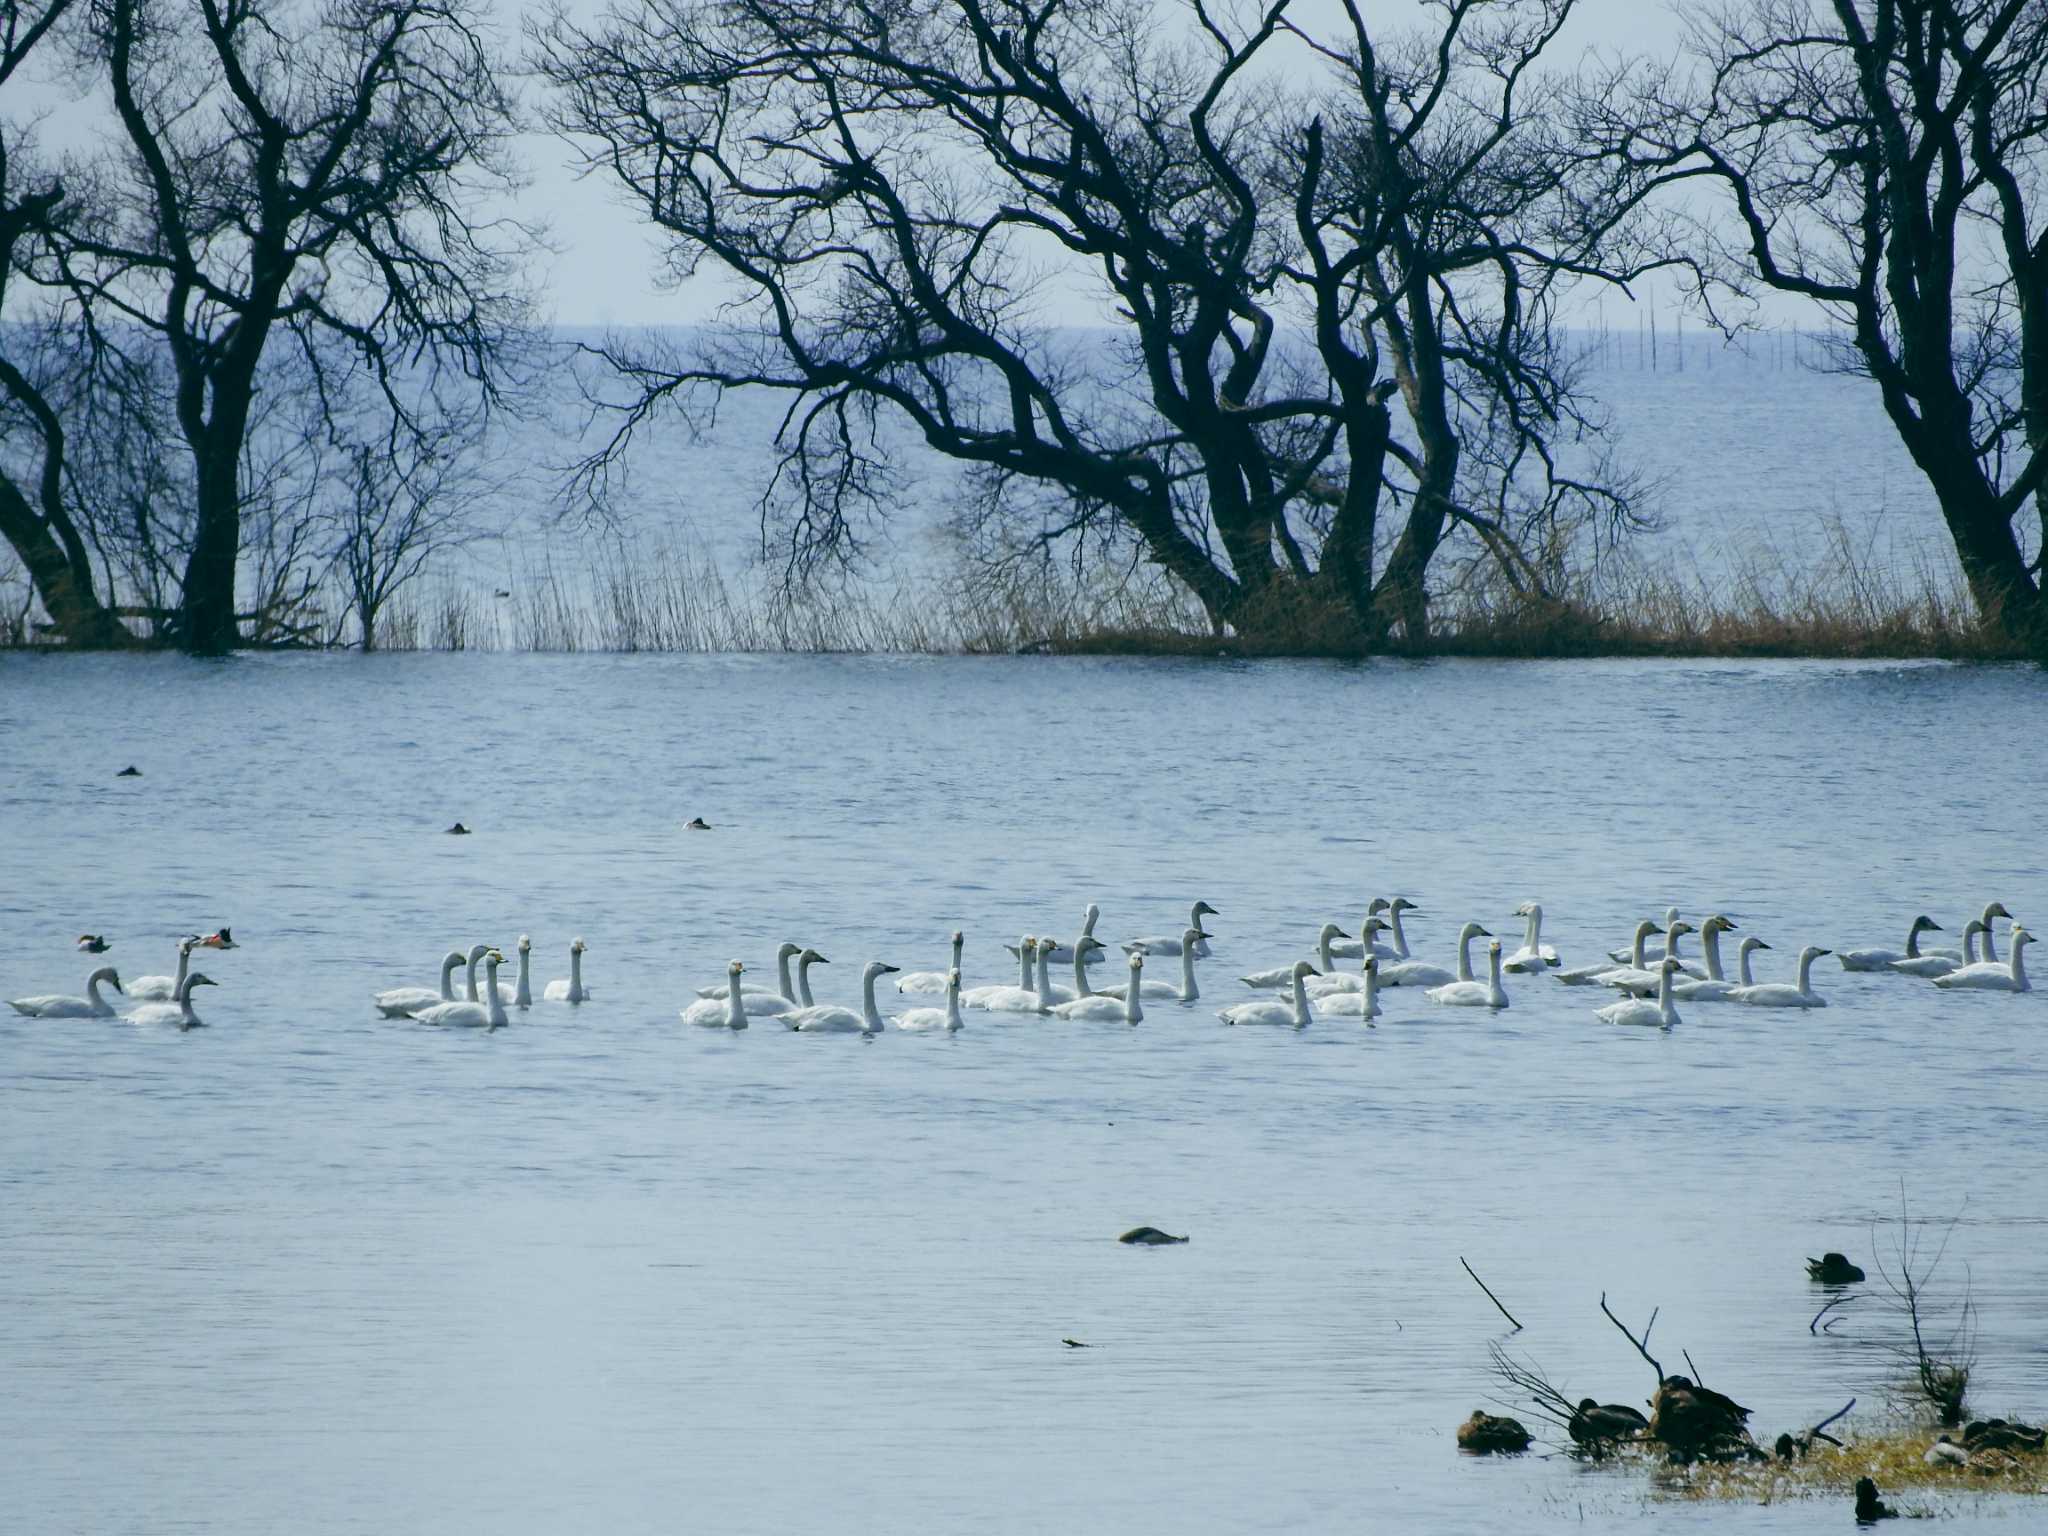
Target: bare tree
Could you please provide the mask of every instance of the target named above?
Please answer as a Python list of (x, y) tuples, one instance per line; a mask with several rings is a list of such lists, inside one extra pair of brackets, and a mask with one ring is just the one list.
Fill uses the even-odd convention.
[(1691, 22), (1691, 67), (1630, 66), (1583, 100), (1584, 133), (1637, 176), (1637, 189), (1674, 188), (1687, 198), (1691, 227), (1679, 243), (1710, 306), (1718, 293), (1772, 290), (1810, 300), (1843, 328), (1845, 361), (1877, 382), (1888, 418), (1936, 497), (1982, 619), (2017, 642), (2048, 648), (2040, 535), (2031, 561), (2018, 522), (2030, 503), (2048, 521), (2048, 219), (2042, 177), (2048, 166), (2048, 9), (2036, 0), (1746, 0), (1702, 10)]
[[(1513, 521), (1589, 507), (1626, 517), (1626, 502), (1561, 471), (1553, 446), (1590, 426), (1551, 324), (1559, 283), (1602, 267), (1617, 221), (1531, 99), (1539, 64), (1574, 0), (1438, 0), (1427, 32), (1383, 48), (1355, 3), (1334, 38), (1294, 22), (1288, 0), (1239, 16), (1188, 0), (1176, 28), (1134, 0), (849, 0), (646, 0), (587, 27), (560, 11), (537, 34), (541, 70), (558, 89), (556, 120), (665, 232), (674, 276), (715, 269), (741, 292), (728, 322), (671, 351), (614, 343), (604, 354), (629, 384), (617, 433), (581, 467), (581, 484), (597, 493), (636, 429), (664, 405), (703, 406), (730, 388), (789, 392), (781, 471), (791, 572), (853, 552), (896, 500), (889, 438), (894, 423), (969, 469), (1002, 548), (1044, 551), (1056, 543), (1140, 553), (1242, 634), (1298, 632), (1310, 612), (1351, 643), (1426, 638), (1426, 572), (1449, 526), (1465, 522), (1523, 575)], [(1115, 324), (1107, 342), (1059, 335), (1046, 317), (1052, 288), (1085, 293)], [(1409, 510), (1382, 566), (1382, 513), (1390, 502)]]
[[(103, 86), (118, 140), (78, 169), (74, 211), (50, 237), (48, 259), (30, 269), (104, 345), (160, 347), (170, 363), (174, 423), (191, 462), (192, 530), (180, 577), (173, 638), (196, 652), (221, 652), (238, 641), (237, 600), (250, 439), (260, 417), (259, 384), (279, 342), (297, 356), (318, 399), (338, 389), (336, 358), (379, 388), (402, 435), (437, 391), (461, 388), (497, 400), (511, 334), (522, 316), (510, 263), (529, 243), (528, 230), (484, 202), (514, 185), (506, 144), (517, 123), (475, 12), (458, 0), (95, 0), (74, 43)], [(258, 592), (257, 611), (272, 610), (290, 587)]]
[[(106, 646), (124, 644), (131, 636), (99, 592), (86, 536), (65, 497), (70, 443), (58, 398), (80, 375), (73, 349), (49, 347), (47, 327), (20, 312), (16, 299), (35, 248), (52, 230), (67, 195), (60, 180), (34, 166), (31, 139), (23, 125), (0, 116), (0, 530), (26, 570), (33, 590), (54, 626), (72, 646)], [(0, 93), (24, 71), (36, 49), (55, 51), (49, 37), (73, 3), (67, 0), (0, 0)]]

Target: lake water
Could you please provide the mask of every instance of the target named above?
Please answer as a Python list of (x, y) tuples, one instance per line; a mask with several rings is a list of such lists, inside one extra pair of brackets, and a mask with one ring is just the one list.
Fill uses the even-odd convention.
[[(1760, 971), (1783, 978), (1799, 945), (1892, 943), (1923, 909), (1951, 929), (1993, 896), (2037, 924), (2048, 909), (2039, 809), (2048, 676), (2034, 669), (1770, 664), (1215, 664), (1066, 660), (412, 656), (0, 659), (0, 997), (81, 986), (76, 933), (106, 931), (124, 974), (171, 970), (175, 935), (231, 924), (242, 948), (204, 958), (203, 1031), (0, 1018), (0, 1441), (10, 1447), (0, 1513), (10, 1530), (276, 1532), (1251, 1531), (1385, 1524), (1401, 1530), (1846, 1529), (1846, 1502), (1710, 1507), (1654, 1496), (1642, 1473), (1545, 1457), (1476, 1462), (1453, 1450), (1456, 1423), (1495, 1394), (1486, 1351), (1505, 1325), (1457, 1265), (1464, 1256), (1527, 1326), (1512, 1344), (1576, 1394), (1640, 1401), (1650, 1373), (1597, 1310), (1601, 1292), (1636, 1325), (1661, 1306), (1653, 1344), (1753, 1407), (1762, 1437), (1886, 1395), (1897, 1328), (1877, 1299), (1873, 1220), (1958, 1213), (1945, 1295), (1971, 1277), (1983, 1335), (1973, 1400), (1984, 1411), (2048, 1410), (2045, 996), (1964, 995), (1819, 966), (1820, 1013), (1694, 1006), (1674, 1032), (1617, 1032), (1591, 1017), (1604, 996), (1527, 978), (1499, 1018), (1391, 992), (1380, 1028), (1226, 1029), (1202, 1006), (1153, 1006), (1141, 1028), (973, 1014), (957, 1039), (686, 1030), (676, 1007), (735, 956), (765, 970), (785, 935), (825, 951), (820, 993), (850, 999), (866, 958), (931, 967), (963, 925), (971, 981), (1003, 980), (1017, 933), (1072, 930), (1093, 899), (1107, 939), (1175, 927), (1198, 896), (1221, 909), (1202, 981), (1217, 1003), (1379, 893), (1410, 895), (1417, 951), (1442, 959), (1466, 916), (1513, 934), (1515, 903), (1540, 898), (1566, 964), (1590, 959), (1670, 902), (1770, 939)], [(595, 1003), (539, 1007), (492, 1034), (377, 1019), (370, 991), (431, 978), (444, 949), (534, 936), (537, 990), (584, 935)], [(1834, 1247), (1862, 1260), (1873, 1283), (1824, 1338), (1802, 1259)], [(2040, 1521), (2038, 1506), (1897, 1498), (2005, 1530)], [(1131, 1250), (1112, 1239), (1139, 1222), (1192, 1234), (1186, 1247)]]

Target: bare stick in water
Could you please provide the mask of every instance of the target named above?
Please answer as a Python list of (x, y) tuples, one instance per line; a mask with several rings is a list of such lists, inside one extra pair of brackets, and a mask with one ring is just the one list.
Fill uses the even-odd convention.
[(1511, 1324), (1515, 1331), (1522, 1331), (1523, 1327), (1478, 1276), (1461, 1256), (1460, 1264), (1488, 1298)]
[(1658, 1310), (1654, 1309), (1640, 1339), (1623, 1324), (1609, 1308), (1603, 1291), (1600, 1298), (1600, 1307), (1611, 1323), (1629, 1339), (1643, 1359), (1653, 1367), (1660, 1385), (1666, 1379), (1661, 1363), (1648, 1353), (1646, 1345), (1657, 1316)]

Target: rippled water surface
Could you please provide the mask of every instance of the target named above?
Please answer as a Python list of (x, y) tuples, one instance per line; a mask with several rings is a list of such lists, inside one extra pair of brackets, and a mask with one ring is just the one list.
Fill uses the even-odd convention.
[[(2040, 760), (2048, 681), (2036, 670), (1782, 665), (1202, 665), (1072, 660), (329, 658), (0, 660), (0, 996), (80, 987), (73, 935), (103, 929), (125, 973), (171, 970), (175, 935), (231, 923), (242, 949), (205, 959), (204, 1031), (0, 1018), (0, 1441), (10, 1447), (0, 1517), (19, 1531), (1272, 1530), (1372, 1523), (1418, 1532), (1629, 1525), (1835, 1531), (1846, 1506), (1709, 1507), (1654, 1497), (1641, 1476), (1552, 1458), (1461, 1459), (1450, 1431), (1494, 1390), (1485, 1349), (1505, 1325), (1457, 1265), (1465, 1256), (1528, 1327), (1513, 1342), (1576, 1393), (1640, 1399), (1650, 1373), (1597, 1311), (1600, 1294), (1753, 1408), (1767, 1433), (1884, 1396), (1891, 1324), (1874, 1298), (1818, 1338), (1803, 1256), (1836, 1247), (1869, 1261), (1904, 1182), (1918, 1211), (1962, 1214), (1949, 1263), (1974, 1277), (1985, 1410), (2048, 1410), (2045, 996), (1965, 995), (1822, 967), (1823, 1013), (1694, 1007), (1670, 1034), (1602, 1027), (1587, 991), (1519, 979), (1500, 1018), (1393, 994), (1379, 1029), (1229, 1030), (1201, 1007), (1156, 1006), (1140, 1029), (974, 1014), (958, 1039), (685, 1030), (676, 1006), (735, 956), (765, 970), (785, 935), (825, 951), (820, 991), (850, 1000), (867, 957), (931, 967), (963, 925), (971, 980), (1005, 979), (1003, 942), (1104, 907), (1104, 937), (1174, 928), (1197, 896), (1221, 909), (1204, 987), (1231, 1001), (1237, 970), (1284, 961), (1382, 891), (1412, 896), (1417, 950), (1442, 959), (1467, 915), (1508, 933), (1517, 901), (1541, 898), (1566, 963), (1589, 959), (1669, 902), (1767, 936), (1773, 978), (1802, 944), (1894, 943), (1921, 909), (1953, 929), (1989, 898), (2048, 923)], [(538, 1007), (491, 1034), (376, 1019), (372, 989), (431, 979), (445, 948), (534, 936), (537, 989), (585, 935), (596, 1003)], [(1193, 1234), (1188, 1246), (1146, 1252), (1110, 1240), (1141, 1221)], [(1964, 1502), (1961, 1518), (2024, 1529), (2039, 1509)]]

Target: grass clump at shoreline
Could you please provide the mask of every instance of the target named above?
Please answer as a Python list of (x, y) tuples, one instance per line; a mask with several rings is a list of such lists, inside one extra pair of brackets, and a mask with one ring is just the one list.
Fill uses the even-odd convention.
[(1838, 1447), (1819, 1444), (1799, 1459), (1660, 1467), (1654, 1482), (1660, 1494), (1692, 1500), (1767, 1504), (1789, 1499), (1850, 1498), (1859, 1478), (1870, 1477), (1885, 1496), (1930, 1492), (1983, 1495), (2048, 1496), (2048, 1453), (1975, 1452), (1963, 1466), (1925, 1458), (1938, 1432), (1911, 1426), (1881, 1426)]

